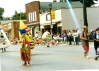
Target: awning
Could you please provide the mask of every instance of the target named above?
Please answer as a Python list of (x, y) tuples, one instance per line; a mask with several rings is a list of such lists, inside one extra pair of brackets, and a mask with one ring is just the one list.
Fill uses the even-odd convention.
[(41, 23), (39, 22), (35, 23), (25, 24), (28, 26), (30, 26), (35, 25), (33, 26), (38, 25)]

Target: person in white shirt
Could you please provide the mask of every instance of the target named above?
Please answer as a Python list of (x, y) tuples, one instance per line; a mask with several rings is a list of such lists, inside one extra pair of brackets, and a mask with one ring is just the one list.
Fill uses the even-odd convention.
[(74, 45), (76, 44), (75, 38), (76, 34), (75, 30), (73, 28), (73, 33), (72, 34)]
[(75, 34), (73, 35), (75, 35), (75, 39), (76, 45), (79, 45), (79, 33), (78, 35), (77, 30), (75, 30)]
[(38, 38), (38, 33), (36, 31), (35, 37)]
[(53, 37), (54, 40), (57, 40), (58, 38), (55, 34)]
[(39, 44), (38, 39), (38, 33), (37, 31), (35, 35), (36, 43), (37, 44)]

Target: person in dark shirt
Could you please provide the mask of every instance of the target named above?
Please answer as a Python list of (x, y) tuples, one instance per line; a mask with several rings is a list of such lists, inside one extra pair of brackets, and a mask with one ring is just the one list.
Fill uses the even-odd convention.
[(95, 53), (96, 53), (95, 60), (97, 60), (99, 56), (99, 50), (98, 52), (99, 44), (99, 27), (98, 29), (97, 27), (96, 32), (93, 33), (92, 37), (94, 41), (94, 45)]

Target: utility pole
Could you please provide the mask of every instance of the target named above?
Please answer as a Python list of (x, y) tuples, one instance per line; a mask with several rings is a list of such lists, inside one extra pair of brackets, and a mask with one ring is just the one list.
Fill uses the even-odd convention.
[(87, 33), (88, 31), (88, 27), (87, 16), (86, 4), (86, 0), (83, 0), (83, 14), (84, 26), (86, 26), (87, 28)]
[(53, 33), (53, 29), (52, 18), (52, 13), (51, 15), (52, 8), (52, 4), (50, 2), (49, 6), (50, 14), (50, 19), (51, 23), (50, 25), (51, 37)]

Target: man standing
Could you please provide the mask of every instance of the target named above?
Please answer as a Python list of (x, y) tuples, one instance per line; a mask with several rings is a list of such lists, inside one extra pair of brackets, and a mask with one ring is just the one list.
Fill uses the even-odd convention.
[(88, 35), (87, 31), (87, 27), (85, 26), (84, 25), (82, 33), (80, 34), (81, 42), (83, 49), (85, 50), (84, 53), (85, 58), (87, 58), (88, 60), (89, 56), (88, 58), (89, 46)]

